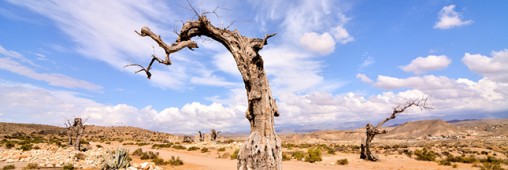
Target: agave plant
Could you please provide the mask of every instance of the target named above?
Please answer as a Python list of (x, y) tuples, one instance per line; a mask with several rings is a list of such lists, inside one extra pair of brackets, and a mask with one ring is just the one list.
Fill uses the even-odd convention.
[(118, 149), (114, 152), (109, 152), (109, 154), (103, 158), (105, 158), (105, 161), (102, 169), (105, 170), (115, 170), (123, 168), (127, 168), (130, 164), (130, 160), (128, 155), (129, 151), (126, 149)]

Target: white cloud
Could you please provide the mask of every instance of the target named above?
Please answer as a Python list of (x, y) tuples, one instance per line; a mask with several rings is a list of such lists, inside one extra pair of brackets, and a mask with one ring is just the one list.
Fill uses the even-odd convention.
[(309, 33), (304, 33), (302, 37), (300, 39), (300, 43), (307, 49), (320, 54), (323, 55), (329, 54), (334, 51), (335, 47), (335, 42), (331, 35), (328, 33), (318, 34), (314, 32), (307, 32)]
[[(26, 58), (21, 54), (15, 51), (5, 49), (1, 44), (0, 47), (0, 63), (0, 69), (24, 76), (32, 79), (46, 82), (51, 85), (69, 88), (79, 88), (89, 90), (93, 90), (97, 91), (102, 89), (102, 87), (87, 81), (76, 79), (62, 74), (52, 73), (41, 73), (31, 68), (35, 67), (38, 68), (43, 68), (30, 60)], [(26, 66), (27, 63), (30, 66)]]
[(353, 41), (354, 39), (342, 25), (339, 25), (332, 29), (331, 33), (334, 35), (335, 40), (341, 43), (341, 44), (345, 44)]
[(504, 49), (506, 50), (492, 52), (491, 57), (484, 56), (480, 54), (475, 54), (465, 53), (464, 57), (462, 58), (462, 62), (471, 70), (483, 75), (483, 76), (496, 81), (503, 82), (508, 82), (508, 49)]
[(362, 82), (367, 83), (372, 83), (373, 81), (368, 77), (364, 74), (358, 73), (356, 76), (356, 78), (360, 79)]
[(361, 69), (369, 66), (375, 63), (375, 61), (373, 57), (369, 56), (368, 57), (367, 56), (359, 67)]
[(451, 62), (451, 61), (447, 56), (443, 55), (436, 56), (434, 55), (430, 55), (426, 57), (418, 57), (410, 62), (409, 64), (405, 66), (401, 66), (402, 69), (406, 72), (413, 72), (417, 74), (420, 74), (429, 71), (442, 69), (447, 67)]
[(434, 28), (439, 29), (447, 29), (468, 25), (473, 23), (473, 21), (471, 20), (463, 20), (462, 16), (458, 13), (454, 11), (455, 5), (449, 5), (442, 8), (439, 13), (439, 21), (435, 23)]

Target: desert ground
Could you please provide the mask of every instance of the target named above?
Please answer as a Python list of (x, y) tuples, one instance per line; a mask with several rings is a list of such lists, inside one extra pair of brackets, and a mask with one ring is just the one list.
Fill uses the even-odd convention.
[[(391, 127), (385, 127), (387, 134), (377, 136), (373, 142), (372, 150), (379, 157), (380, 161), (374, 162), (359, 159), (359, 145), (366, 132), (361, 128), (350, 130), (331, 130), (306, 133), (292, 133), (280, 134), (283, 150), (283, 169), (299, 170), (310, 169), (421, 169), (508, 169), (508, 164), (508, 120), (503, 119), (495, 120), (478, 120), (454, 121), (430, 120), (411, 122)], [(116, 127), (86, 126), (82, 142), (82, 148), (87, 151), (77, 151), (67, 145), (66, 128), (44, 125), (5, 123), (0, 123), (0, 167), (16, 167), (13, 169), (27, 169), (31, 168), (48, 169), (60, 169), (69, 164), (76, 168), (91, 169), (100, 169), (107, 156), (108, 151), (114, 151), (120, 148), (128, 150), (131, 169), (236, 169), (236, 155), (246, 135), (220, 135), (214, 142), (207, 133), (201, 142), (197, 134), (189, 134), (190, 138), (183, 135), (175, 135), (132, 127)], [(194, 140), (184, 142), (184, 138)], [(312, 156), (311, 152), (317, 153)]]

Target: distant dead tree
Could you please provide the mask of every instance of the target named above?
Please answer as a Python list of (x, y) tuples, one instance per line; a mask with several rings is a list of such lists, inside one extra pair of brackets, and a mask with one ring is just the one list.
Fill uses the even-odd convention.
[[(69, 146), (73, 146), (76, 150), (81, 150), (81, 142), (80, 142), (84, 132), (85, 127), (84, 124), (86, 121), (87, 120), (84, 121), (80, 118), (74, 118), (74, 122), (72, 122), (72, 124), (70, 120), (66, 120), (65, 126), (66, 126), (68, 138), (68, 142)], [(73, 136), (75, 136), (75, 139), (73, 143), (73, 140)]]
[(379, 123), (374, 127), (370, 124), (366, 124), (366, 137), (365, 141), (362, 140), (360, 156), (361, 159), (363, 159), (371, 161), (378, 161), (379, 159), (377, 156), (372, 153), (370, 149), (371, 143), (375, 136), (379, 134), (385, 134), (388, 132), (385, 130), (380, 130), (383, 125), (383, 124), (390, 120), (395, 119), (397, 115), (405, 111), (409, 108), (413, 106), (419, 107), (422, 110), (428, 110), (433, 108), (427, 105), (427, 101), (429, 97), (423, 97), (425, 98), (411, 100), (402, 105), (399, 105), (394, 108), (393, 109), (391, 116), (385, 119)]
[(211, 135), (211, 141), (216, 141), (216, 140), (218, 136), (221, 132), (222, 131), (217, 131), (214, 129), (212, 129), (210, 133)]
[(220, 28), (213, 25), (207, 17), (206, 14), (212, 13), (217, 14), (214, 12), (205, 12), (200, 14), (189, 4), (198, 19), (186, 21), (182, 26), (175, 41), (170, 44), (166, 44), (160, 36), (156, 34), (148, 27), (142, 27), (140, 31), (134, 31), (139, 35), (143, 37), (149, 37), (159, 45), (165, 52), (165, 59), (160, 58), (153, 54), (150, 62), (146, 68), (138, 64), (130, 64), (125, 66), (136, 66), (141, 68), (135, 73), (142, 72), (146, 73), (148, 80), (152, 75), (150, 71), (154, 62), (166, 65), (171, 65), (170, 55), (179, 51), (185, 48), (192, 50), (198, 47), (197, 43), (191, 39), (194, 37), (206, 36), (222, 44), (231, 53), (242, 76), (246, 91), (248, 104), (247, 105), (246, 117), (249, 121), (251, 130), (248, 138), (242, 146), (238, 155), (237, 169), (282, 169), (282, 155), (281, 140), (275, 132), (274, 125), (274, 116), (278, 116), (278, 110), (275, 99), (272, 96), (267, 77), (264, 68), (264, 62), (259, 52), (267, 43), (269, 38), (276, 34), (269, 34), (262, 38), (252, 38), (241, 35), (238, 30), (231, 31), (227, 28)]
[(205, 133), (200, 132), (202, 131), (197, 131), (199, 132), (199, 141), (203, 142), (205, 138)]

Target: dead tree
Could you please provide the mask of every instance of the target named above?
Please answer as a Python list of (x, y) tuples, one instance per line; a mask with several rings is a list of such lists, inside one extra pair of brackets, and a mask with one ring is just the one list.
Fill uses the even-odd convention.
[(194, 141), (194, 139), (190, 136), (184, 136), (182, 142), (185, 143), (193, 143)]
[(199, 132), (199, 138), (200, 142), (203, 142), (205, 137), (205, 133), (202, 133), (201, 131), (197, 131)]
[(210, 135), (211, 133), (211, 141), (217, 141), (215, 140), (219, 137), (218, 136), (221, 132), (222, 131), (217, 131), (214, 129), (212, 129)]
[(147, 78), (151, 77), (150, 69), (155, 61), (162, 64), (167, 65), (173, 64), (170, 59), (170, 54), (177, 52), (182, 49), (187, 48), (191, 50), (198, 47), (197, 43), (191, 39), (197, 36), (206, 36), (222, 44), (232, 55), (242, 76), (247, 95), (248, 107), (246, 113), (246, 117), (250, 123), (251, 132), (248, 138), (244, 143), (239, 152), (237, 169), (281, 169), (282, 158), (281, 141), (274, 129), (274, 116), (278, 116), (278, 110), (275, 99), (272, 96), (267, 77), (264, 68), (264, 62), (259, 52), (267, 44), (267, 40), (276, 34), (271, 34), (267, 35), (263, 38), (252, 38), (241, 35), (238, 30), (231, 31), (226, 28), (219, 28), (211, 24), (205, 13), (199, 14), (194, 10), (198, 18), (184, 23), (175, 42), (170, 44), (166, 44), (161, 37), (153, 32), (146, 26), (142, 28), (140, 32), (136, 31), (137, 34), (143, 37), (149, 37), (155, 41), (165, 52), (165, 58), (162, 59), (154, 55), (146, 68), (138, 64), (131, 64), (126, 66), (137, 66), (142, 68), (136, 72), (146, 72)]
[(385, 130), (380, 130), (383, 125), (383, 124), (390, 120), (395, 119), (397, 115), (403, 112), (407, 109), (413, 106), (419, 107), (422, 110), (428, 110), (433, 108), (427, 105), (428, 96), (424, 98), (418, 99), (414, 99), (407, 102), (403, 105), (399, 105), (394, 108), (393, 109), (391, 116), (385, 119), (379, 123), (374, 127), (370, 124), (366, 124), (366, 137), (365, 141), (362, 141), (361, 147), (360, 158), (363, 159), (371, 161), (378, 161), (379, 159), (377, 156), (372, 153), (370, 149), (371, 143), (375, 136), (379, 134), (385, 134), (388, 132)]
[[(86, 121), (86, 119), (84, 123), (81, 118), (74, 118), (74, 122), (72, 124), (69, 119), (68, 121), (67, 119), (66, 126), (68, 138), (68, 142), (69, 146), (73, 146), (76, 150), (80, 150), (81, 149), (81, 145), (80, 141), (83, 135), (85, 127), (84, 124)], [(75, 137), (75, 138), (74, 142), (72, 141), (74, 135)]]

